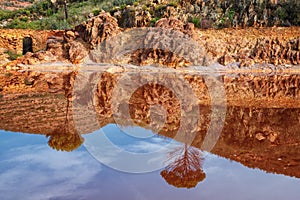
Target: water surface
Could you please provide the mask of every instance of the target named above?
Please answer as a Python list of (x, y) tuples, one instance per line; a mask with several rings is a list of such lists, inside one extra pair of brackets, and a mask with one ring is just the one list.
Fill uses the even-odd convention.
[[(239, 163), (208, 153), (203, 152), (203, 159), (202, 168), (207, 177), (195, 187), (190, 189), (181, 188), (177, 188), (167, 183), (160, 174), (160, 170), (144, 174), (132, 174), (120, 172), (112, 169), (100, 163), (91, 156), (83, 146), (72, 152), (62, 152), (56, 151), (48, 147), (46, 137), (39, 135), (34, 135), (1, 131), (0, 135), (1, 153), (0, 182), (1, 199), (89, 199), (159, 199), (163, 198), (168, 199), (284, 199), (299, 199), (299, 192), (300, 180), (292, 177), (270, 173), (257, 169), (250, 169)], [(111, 128), (112, 134), (121, 132), (115, 125)]]
[(230, 199), (248, 200), (257, 199), (284, 199), (295, 200), (300, 198), (300, 90), (300, 75), (292, 73), (251, 74), (233, 73), (214, 74), (195, 72), (167, 73), (160, 70), (135, 73), (136, 69), (125, 73), (122, 67), (117, 69), (103, 66), (103, 71), (98, 72), (94, 70), (83, 72), (72, 71), (28, 72), (14, 72), (6, 76), (1, 76), (0, 115), (0, 187), (1, 199), (40, 199), (193, 199), (205, 199), (209, 200)]

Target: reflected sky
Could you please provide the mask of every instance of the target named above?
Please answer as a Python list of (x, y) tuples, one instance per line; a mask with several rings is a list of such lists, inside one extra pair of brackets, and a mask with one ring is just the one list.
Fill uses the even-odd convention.
[[(279, 199), (284, 199), (295, 200), (300, 198), (300, 180), (292, 177), (267, 173), (257, 169), (250, 169), (236, 162), (225, 159), (208, 153), (204, 153), (204, 158), (203, 169), (206, 174), (206, 179), (198, 184), (195, 188), (189, 189), (178, 189), (167, 183), (160, 175), (160, 171), (142, 174), (133, 174), (120, 172), (112, 169), (100, 163), (90, 155), (84, 146), (72, 152), (61, 152), (51, 149), (47, 144), (48, 139), (42, 135), (33, 135), (0, 131), (0, 188), (1, 200), (16, 199), (29, 199), (31, 200), (40, 199), (123, 199), (127, 200), (160, 199), (205, 199), (209, 200), (220, 199), (240, 199), (244, 200), (251, 199)], [(121, 141), (117, 133), (120, 131), (117, 126), (107, 126), (106, 134), (110, 135), (112, 140)], [(163, 138), (152, 138), (146, 141), (155, 144), (164, 144), (168, 141)], [(136, 144), (142, 141), (129, 141), (129, 137), (122, 136), (123, 145)], [(130, 150), (135, 151), (143, 150), (143, 145), (136, 145)]]
[[(127, 151), (135, 153), (147, 153), (157, 151), (164, 147), (172, 142), (175, 145), (180, 145), (180, 143), (173, 140), (169, 138), (154, 133), (150, 130), (140, 127), (129, 126), (127, 127), (122, 127), (116, 124), (110, 124), (97, 131), (91, 134), (82, 135), (86, 140), (93, 135), (103, 134), (116, 146)], [(141, 135), (133, 133), (141, 133)]]

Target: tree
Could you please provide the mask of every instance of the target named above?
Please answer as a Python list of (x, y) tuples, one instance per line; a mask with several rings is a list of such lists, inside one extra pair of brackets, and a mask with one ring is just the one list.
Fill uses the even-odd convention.
[(63, 3), (64, 6), (65, 18), (68, 19), (68, 11), (67, 4), (67, 0), (64, 0)]
[(181, 147), (170, 153), (170, 157), (169, 160), (175, 160), (164, 169), (160, 174), (165, 179), (167, 183), (179, 188), (182, 187), (188, 188), (192, 188), (196, 186), (199, 182), (204, 180), (206, 176), (202, 169), (202, 163), (203, 159), (200, 150), (189, 146), (186, 143), (183, 148)]
[(63, 5), (64, 9), (65, 17), (65, 19), (68, 19), (68, 11), (67, 4), (67, 0), (51, 0), (51, 3), (54, 4)]

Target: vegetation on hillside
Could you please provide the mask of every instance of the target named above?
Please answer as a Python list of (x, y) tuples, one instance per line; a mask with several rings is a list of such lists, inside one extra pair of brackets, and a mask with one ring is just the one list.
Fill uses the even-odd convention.
[[(180, 19), (188, 19), (188, 21), (194, 23), (196, 27), (211, 27), (220, 28), (246, 24), (249, 26), (255, 25), (255, 20), (267, 26), (271, 26), (275, 25), (282, 26), (288, 26), (293, 25), (300, 26), (300, 4), (298, 0), (289, 0), (274, 4), (269, 0), (252, 0), (238, 1), (234, 0), (212, 1), (205, 1), (205, 7), (203, 7), (200, 0), (171, 0), (167, 3), (161, 4), (157, 3), (153, 5), (154, 1), (138, 0), (41, 0), (35, 2), (32, 6), (12, 11), (0, 10), (0, 27), (7, 28), (34, 29), (68, 29), (73, 27), (88, 19), (91, 15), (98, 15), (102, 10), (113, 13), (129, 10), (125, 16), (133, 15), (131, 11), (142, 10), (150, 13), (151, 17), (149, 26), (154, 25), (156, 21), (172, 10), (170, 7), (173, 7), (174, 13), (181, 13)], [(67, 1), (68, 18), (66, 18), (63, 2)], [(265, 20), (266, 15), (271, 20)], [(129, 9), (128, 5), (131, 5)]]
[(61, 0), (56, 0), (56, 3), (52, 3), (51, 0), (42, 0), (34, 3), (32, 6), (13, 11), (1, 10), (0, 8), (0, 20), (4, 28), (36, 29), (67, 29), (72, 27), (86, 20), (91, 13), (97, 14), (102, 10), (109, 11), (115, 6), (120, 6), (128, 4), (132, 4), (137, 0), (111, 0), (113, 1), (105, 0), (68, 0), (68, 13), (69, 17), (66, 19), (63, 6), (60, 3)]

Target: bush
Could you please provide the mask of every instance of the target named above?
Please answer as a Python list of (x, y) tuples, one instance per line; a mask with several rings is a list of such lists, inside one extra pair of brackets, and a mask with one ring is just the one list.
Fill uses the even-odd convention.
[(14, 52), (10, 51), (5, 52), (8, 54), (9, 58), (9, 60), (15, 60), (19, 57), (23, 55), (22, 54), (18, 54)]
[(286, 4), (285, 2), (280, 10), (277, 10), (277, 14), (279, 18), (283, 20), (287, 20), (291, 23), (296, 26), (300, 26), (300, 11), (299, 13), (300, 7), (300, 3), (294, 2), (296, 3), (292, 3), (286, 2)]
[(177, 7), (178, 7), (178, 1), (171, 1), (168, 5), (170, 6)]
[(165, 5), (156, 5), (155, 7), (155, 11), (160, 11), (165, 9), (168, 7)]
[(191, 22), (196, 26), (194, 27), (200, 28), (201, 24), (201, 18), (199, 17), (194, 17)]
[(63, 20), (57, 20), (54, 18), (47, 18), (49, 19), (44, 19), (40, 20), (40, 29), (58, 30), (70, 29), (71, 27), (69, 23), (67, 22), (69, 21)]
[(12, 29), (16, 28), (17, 29), (27, 29), (28, 27), (28, 23), (20, 20), (21, 19), (16, 18), (18, 19), (14, 19), (5, 27)]
[(13, 15), (11, 11), (0, 10), (0, 22), (2, 20), (11, 18)]
[(136, 0), (114, 0), (113, 3), (114, 6), (131, 5), (132, 5), (136, 2), (138, 1)]
[(97, 10), (93, 10), (93, 15), (96, 16), (100, 14), (100, 10), (98, 8)]
[(150, 23), (150, 26), (155, 26), (156, 22), (161, 18), (158, 17), (156, 17), (152, 19)]

